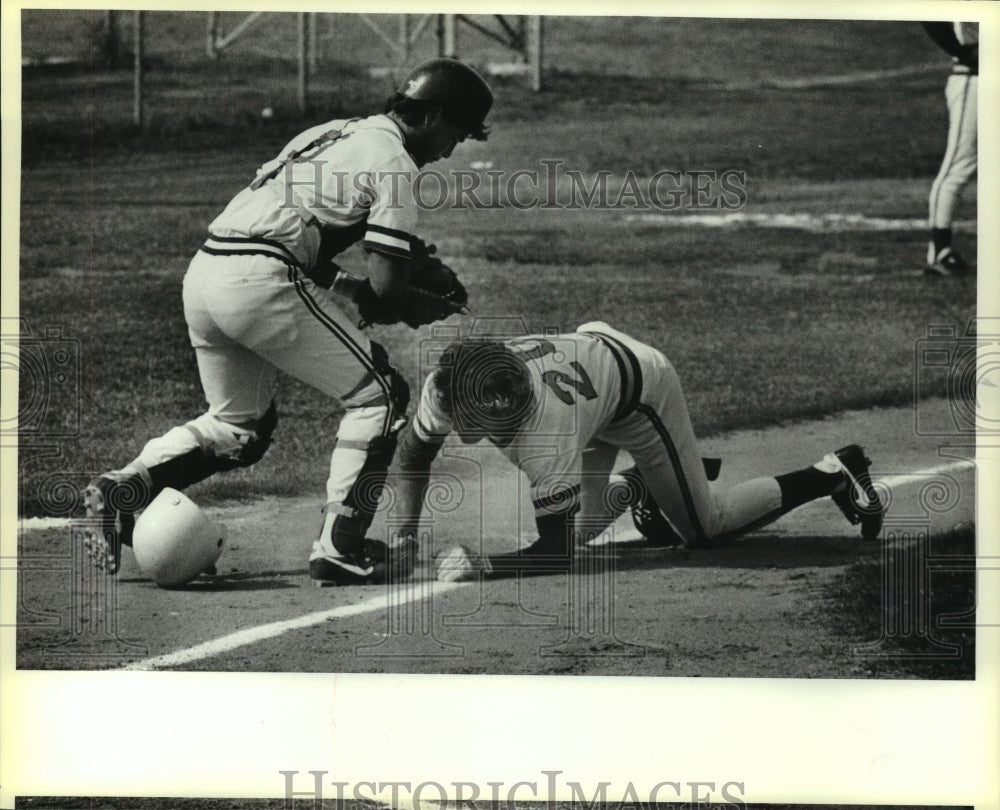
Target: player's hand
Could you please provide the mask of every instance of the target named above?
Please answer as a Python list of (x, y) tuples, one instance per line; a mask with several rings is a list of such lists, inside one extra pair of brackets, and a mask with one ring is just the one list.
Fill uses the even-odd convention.
[(493, 570), (488, 557), (477, 554), (464, 545), (457, 545), (437, 555), (437, 580), (444, 582), (456, 582), (469, 581), (477, 578), (481, 575), (489, 573)]

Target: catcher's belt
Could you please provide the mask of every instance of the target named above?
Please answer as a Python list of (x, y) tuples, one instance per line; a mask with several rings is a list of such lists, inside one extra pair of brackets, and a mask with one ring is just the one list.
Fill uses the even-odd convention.
[[(199, 249), (211, 255), (235, 256), (242, 255), (262, 255), (277, 259), (292, 267), (324, 289), (332, 287), (336, 275), (340, 268), (329, 259), (310, 268), (302, 264), (286, 245), (279, 241), (258, 237), (223, 237), (211, 235)], [(363, 231), (363, 222), (361, 228), (345, 228), (344, 231)], [(339, 250), (343, 249), (357, 240), (353, 240)], [(350, 238), (351, 234), (345, 234), (345, 238)]]

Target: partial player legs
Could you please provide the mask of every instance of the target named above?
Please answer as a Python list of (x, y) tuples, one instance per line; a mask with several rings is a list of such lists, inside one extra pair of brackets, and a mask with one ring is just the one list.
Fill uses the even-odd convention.
[(949, 113), (949, 129), (946, 148), (939, 171), (933, 183), (929, 199), (929, 219), (931, 227), (943, 229), (951, 227), (961, 191), (976, 173), (977, 165), (977, 76), (953, 75), (948, 80), (945, 92)]
[(104, 474), (91, 482), (84, 493), (84, 504), (89, 518), (85, 534), (85, 548), (99, 569), (113, 574), (118, 568), (121, 545), (130, 545), (135, 513), (142, 510), (166, 487), (182, 490), (218, 472), (251, 465), (260, 459), (268, 448), (277, 421), (276, 410), (272, 401), (259, 419), (246, 420), (239, 425), (223, 421), (211, 411), (148, 442), (137, 457), (122, 469)]
[(686, 544), (698, 544), (780, 507), (780, 493), (773, 479), (753, 480), (729, 492), (718, 492), (708, 481), (678, 376), (666, 357), (656, 349), (629, 339), (628, 345), (641, 366), (643, 396), (636, 412), (602, 432), (598, 438), (618, 446), (631, 454), (652, 497)]
[[(697, 545), (701, 543), (735, 538), (766, 525), (803, 504), (829, 495), (851, 524), (860, 524), (863, 539), (876, 539), (881, 529), (885, 509), (873, 486), (869, 472), (870, 461), (858, 445), (849, 445), (829, 454), (814, 465), (794, 472), (771, 477), (754, 478), (730, 488), (712, 487), (718, 502), (720, 519), (715, 534), (693, 542), (674, 527), (680, 520), (660, 508), (653, 495), (653, 489), (636, 467), (627, 472), (635, 498), (631, 506), (634, 522), (641, 534), (650, 542), (657, 545)], [(775, 484), (779, 493), (778, 506), (773, 509)]]
[(663, 434), (659, 447), (650, 443), (630, 449), (650, 498), (658, 507), (684, 545), (697, 546), (721, 537), (741, 534), (775, 519), (781, 514), (781, 489), (773, 477), (758, 477), (729, 488), (708, 482), (699, 454), (684, 449), (684, 445), (672, 443), (673, 436), (662, 429), (662, 421), (655, 429)]
[(88, 518), (84, 545), (99, 570), (113, 573), (118, 569), (121, 545), (130, 545), (135, 513), (145, 508), (165, 486), (181, 490), (217, 472), (253, 464), (263, 456), (270, 443), (277, 421), (277, 413), (272, 398), (276, 371), (269, 363), (223, 335), (213, 335), (211, 342), (192, 331), (199, 371), (209, 408), (208, 412), (147, 442), (136, 458), (123, 468), (103, 475), (91, 482), (83, 495)]
[[(256, 274), (245, 275), (237, 259), (221, 258), (216, 263), (230, 263), (231, 276), (206, 284), (206, 309), (212, 323), (274, 367), (341, 401), (346, 406), (330, 461), (324, 523), (310, 555), (310, 576), (318, 583), (367, 582), (372, 574), (371, 555), (366, 553), (365, 536), (380, 497), (408, 401), (408, 388), (389, 363), (385, 351), (362, 334), (329, 294), (294, 271), (268, 258), (259, 260)], [(229, 303), (233, 292), (243, 297), (248, 305), (233, 309)], [(273, 320), (259, 316), (270, 311)]]
[(978, 77), (966, 75), (951, 75), (948, 80), (945, 91), (949, 115), (949, 129), (945, 153), (938, 173), (932, 185), (929, 197), (929, 221), (931, 233), (927, 257), (927, 271), (937, 275), (958, 275), (968, 270), (968, 265), (952, 247), (952, 230), (955, 214), (962, 192), (977, 170)]
[(663, 355), (649, 348), (645, 351), (633, 347), (642, 366), (644, 394), (637, 413), (601, 434), (602, 439), (615, 442), (633, 456), (649, 499), (673, 532), (685, 545), (692, 546), (741, 535), (764, 525), (808, 501), (831, 494), (851, 523), (860, 523), (864, 537), (875, 537), (881, 528), (882, 510), (868, 474), (868, 460), (857, 445), (846, 447), (803, 470), (776, 477), (758, 477), (730, 487), (708, 482), (676, 372)]
[(310, 576), (319, 584), (347, 583), (353, 580), (366, 581), (373, 576), (374, 560), (370, 559), (365, 549), (366, 533), (375, 515), (385, 484), (388, 468), (394, 455), (398, 431), (404, 422), (388, 405), (349, 408), (342, 419), (337, 437), (337, 443), (331, 455), (324, 523), (318, 538), (313, 544), (310, 556)]
[(218, 472), (251, 465), (262, 458), (270, 443), (278, 419), (273, 397), (277, 370), (272, 364), (234, 338), (224, 327), (228, 320), (213, 311), (214, 298), (224, 298), (227, 307), (239, 310), (237, 293), (220, 296), (214, 285), (208, 283), (212, 261), (208, 257), (194, 260), (184, 283), (185, 315), (198, 366), (199, 376), (208, 406), (206, 413), (147, 442), (135, 460), (118, 473), (118, 478), (138, 474), (145, 483), (149, 500), (165, 487), (183, 489)]
[[(272, 397), (278, 369), (293, 375), (349, 406), (340, 431), (344, 442), (332, 455), (328, 497), (346, 511), (358, 510), (360, 518), (341, 517), (351, 541), (341, 543), (347, 553), (355, 553), (374, 511), (364, 497), (377, 497), (394, 448), (394, 432), (406, 407), (406, 384), (392, 370), (383, 351), (361, 334), (327, 294), (269, 257), (217, 257), (199, 253), (192, 262), (184, 284), (185, 313), (209, 412), (148, 442), (136, 460), (122, 470), (104, 475), (90, 486), (85, 497), (89, 517), (87, 543), (99, 567), (114, 571), (121, 543), (129, 544), (130, 515), (147, 505), (164, 485), (182, 489), (219, 471), (256, 463), (268, 448), (277, 419)], [(365, 445), (376, 469), (359, 460), (351, 442)]]

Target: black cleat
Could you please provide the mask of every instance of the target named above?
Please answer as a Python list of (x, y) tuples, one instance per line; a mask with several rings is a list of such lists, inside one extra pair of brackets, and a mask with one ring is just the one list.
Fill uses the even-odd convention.
[(924, 270), (925, 276), (941, 278), (964, 277), (969, 275), (971, 270), (967, 261), (957, 252), (950, 247), (945, 247), (934, 256), (929, 258)]
[(869, 472), (871, 461), (866, 457), (862, 448), (857, 445), (848, 445), (823, 459), (840, 468), (844, 478), (830, 496), (848, 520), (854, 525), (860, 524), (862, 537), (867, 540), (874, 540), (881, 531), (885, 509), (873, 486)]
[(632, 518), (636, 529), (650, 545), (663, 547), (684, 545), (683, 541), (663, 515), (658, 505), (653, 498), (640, 472), (634, 466), (620, 473), (633, 489), (630, 507)]
[(105, 476), (101, 476), (91, 481), (83, 492), (83, 503), (85, 507), (87, 520), (83, 533), (84, 547), (97, 569), (111, 575), (118, 571), (122, 544), (132, 546), (132, 532), (135, 520), (134, 513), (123, 508), (124, 504), (133, 500), (129, 483), (123, 484)]
[(309, 561), (309, 578), (316, 587), (324, 587), (346, 585), (364, 585), (371, 584), (374, 571), (374, 565), (364, 566), (362, 561), (357, 561), (352, 558), (338, 558), (324, 557)]
[(313, 584), (318, 587), (379, 584), (401, 582), (409, 578), (415, 569), (418, 553), (418, 542), (410, 536), (394, 541), (391, 546), (379, 540), (369, 539), (364, 540), (361, 552), (343, 557), (323, 557), (309, 561), (309, 575)]

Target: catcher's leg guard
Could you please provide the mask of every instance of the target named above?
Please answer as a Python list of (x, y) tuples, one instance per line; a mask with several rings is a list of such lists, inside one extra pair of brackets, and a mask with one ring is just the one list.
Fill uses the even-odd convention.
[(147, 479), (153, 497), (166, 486), (181, 490), (216, 473), (252, 465), (261, 459), (270, 445), (277, 422), (276, 406), (273, 400), (266, 412), (258, 419), (248, 424), (238, 425), (228, 423), (211, 414), (206, 414), (149, 442), (131, 466)]
[(113, 574), (119, 566), (121, 545), (131, 546), (135, 512), (143, 510), (166, 486), (181, 490), (218, 472), (251, 465), (260, 459), (269, 446), (277, 421), (276, 407), (273, 401), (264, 415), (249, 425), (231, 425), (208, 413), (147, 443), (138, 458), (121, 470), (104, 474), (90, 482), (84, 493), (83, 499), (88, 519), (84, 534), (84, 547), (98, 569)]
[[(356, 469), (353, 481), (342, 500), (329, 500), (326, 507), (333, 515), (331, 542), (335, 549), (342, 554), (347, 555), (358, 551), (373, 520), (383, 491), (389, 466), (393, 458), (397, 443), (397, 436), (394, 430), (390, 435), (375, 437), (366, 442), (356, 442), (338, 439), (337, 447), (331, 457), (331, 477), (336, 476), (338, 485)], [(357, 468), (358, 454), (364, 454), (361, 466)], [(348, 452), (353, 457), (348, 461)]]
[[(331, 455), (324, 526), (310, 556), (310, 577), (319, 584), (330, 583), (372, 582), (377, 562), (385, 562), (385, 556), (369, 553), (374, 546), (366, 546), (365, 534), (373, 521), (397, 445), (399, 431), (405, 423), (405, 413), (409, 400), (409, 387), (390, 365), (382, 346), (372, 343), (372, 353), (379, 367), (367, 376), (368, 383), (352, 394), (351, 399), (363, 404), (348, 407), (341, 421), (334, 450)], [(415, 549), (406, 549), (406, 556), (415, 559)], [(401, 574), (399, 566), (389, 565), (389, 569)]]
[[(385, 562), (387, 554), (378, 555), (370, 553), (365, 535), (373, 520), (383, 491), (389, 466), (395, 453), (399, 425), (393, 425), (387, 434), (380, 434), (392, 410), (382, 406), (350, 409), (342, 420), (336, 445), (331, 457), (325, 520), (319, 539), (314, 543), (310, 559), (310, 578), (318, 584), (361, 584), (374, 581), (376, 562)], [(380, 435), (363, 439), (363, 434), (377, 429)]]

